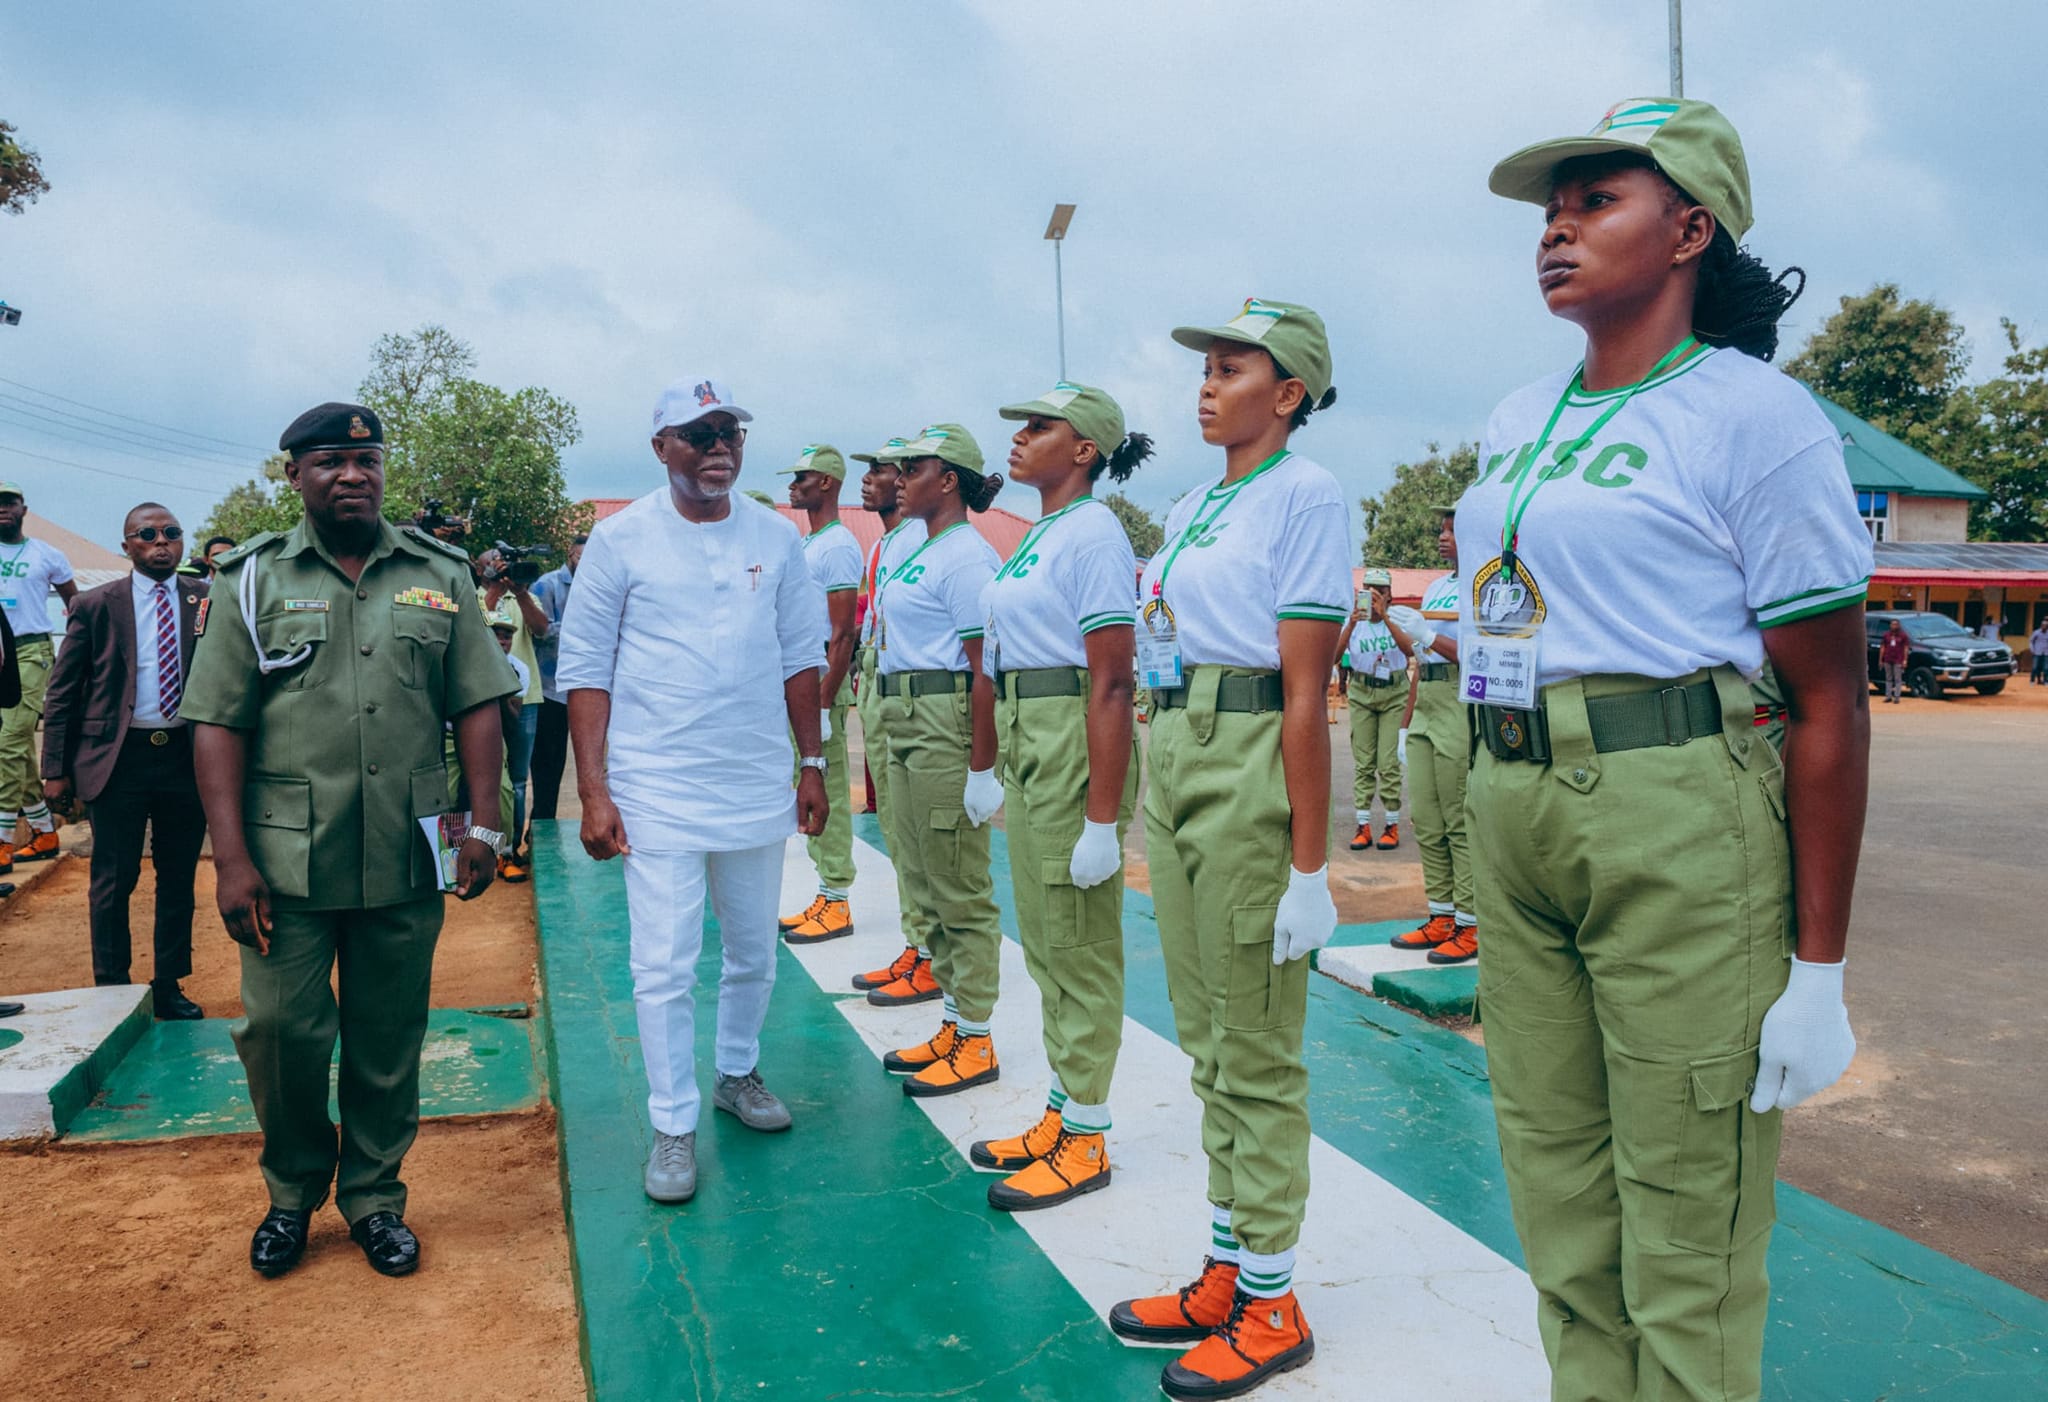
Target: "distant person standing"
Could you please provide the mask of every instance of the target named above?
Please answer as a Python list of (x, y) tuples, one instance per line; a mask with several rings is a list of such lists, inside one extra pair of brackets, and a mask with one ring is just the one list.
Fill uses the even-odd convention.
[(1885, 690), (1885, 703), (1892, 704), (1899, 702), (1903, 684), (1903, 677), (1910, 655), (1910, 639), (1905, 632), (1899, 619), (1893, 618), (1881, 639), (1879, 649), (1879, 661), (1883, 670)]
[(237, 543), (234, 538), (223, 535), (216, 535), (209, 538), (191, 561), (193, 571), (209, 579), (214, 575), (219, 558), (234, 549)]
[(2030, 684), (2048, 684), (2048, 617), (2044, 619), (2031, 635), (2029, 645), (2032, 660)]
[[(59, 842), (54, 819), (45, 800), (37, 758), (35, 733), (42, 716), (54, 652), (48, 595), (54, 590), (67, 607), (77, 591), (72, 568), (62, 553), (48, 543), (23, 536), (26, 513), (25, 491), (15, 482), (0, 482), (0, 606), (13, 632), (21, 685), (19, 702), (0, 712), (0, 875), (12, 870), (14, 860), (45, 860), (57, 854)], [(17, 822), (25, 820), (33, 831), (31, 841), (18, 849), (12, 843)]]
[(1371, 808), (1376, 793), (1384, 809), (1386, 826), (1375, 844), (1383, 851), (1398, 847), (1403, 783), (1403, 762), (1400, 745), (1408, 696), (1407, 660), (1385, 624), (1392, 577), (1386, 568), (1367, 568), (1364, 573), (1362, 590), (1340, 636), (1337, 655), (1348, 678), (1346, 688), (1354, 769), (1354, 800), (1357, 829), (1348, 846), (1355, 852), (1374, 846)]
[(134, 566), (132, 574), (79, 595), (69, 613), (65, 643), (49, 681), (42, 760), (44, 797), (60, 805), (75, 795), (88, 805), (93, 832), (89, 920), (94, 981), (99, 986), (131, 983), (130, 900), (138, 883), (147, 828), (155, 878), (154, 953), (150, 979), (155, 1016), (164, 1019), (199, 1019), (204, 1012), (180, 991), (179, 981), (191, 972), (195, 871), (205, 834), (205, 818), (194, 776), (191, 728), (179, 712), (208, 583), (178, 574), (183, 530), (168, 509), (151, 501), (132, 508), (124, 521), (123, 550)]
[[(585, 532), (574, 535), (564, 565), (542, 575), (531, 588), (532, 597), (549, 620), (547, 631), (533, 634), (533, 651), (540, 668), (541, 703), (535, 729), (530, 771), (532, 796), (527, 822), (556, 819), (561, 779), (566, 764), (568, 739), (566, 695), (555, 682), (560, 628), (567, 609), (573, 579), (589, 537)], [(519, 846), (531, 854), (531, 834), (514, 836)]]
[[(19, 677), (12, 634), (5, 617), (4, 612), (0, 612), (0, 710), (19, 703)], [(0, 1000), (0, 1018), (14, 1017), (25, 1011), (25, 1004), (17, 1000)], [(15, 889), (12, 883), (0, 882), (0, 897), (11, 895)]]
[(526, 821), (526, 786), (543, 694), (534, 637), (551, 626), (549, 617), (532, 596), (529, 585), (513, 576), (511, 567), (494, 547), (481, 553), (475, 560), (481, 598), (487, 613), (509, 619), (514, 629), (509, 655), (517, 660), (522, 682), (519, 716), (506, 734), (507, 772), (513, 795), (510, 832), (513, 849), (500, 858), (498, 876), (516, 884), (528, 880), (530, 856), (524, 849)]
[(1980, 625), (1978, 630), (1979, 636), (1988, 641), (2000, 641), (2001, 637), (1998, 619), (1991, 617), (1986, 617)]

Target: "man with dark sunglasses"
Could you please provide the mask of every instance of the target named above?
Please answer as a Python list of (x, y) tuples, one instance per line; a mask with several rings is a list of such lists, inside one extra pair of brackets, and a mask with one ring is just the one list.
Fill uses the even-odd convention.
[[(0, 711), (0, 876), (10, 872), (15, 860), (32, 861), (55, 858), (59, 844), (54, 819), (44, 799), (36, 755), (35, 732), (42, 715), (54, 651), (51, 632), (63, 622), (61, 614), (53, 620), (48, 599), (53, 591), (67, 607), (78, 591), (71, 566), (61, 552), (47, 542), (23, 535), (27, 512), (24, 489), (15, 482), (0, 482), (0, 607), (15, 635), (21, 683), (19, 703)], [(29, 843), (14, 846), (16, 823), (26, 821), (32, 833)]]
[(198, 1019), (204, 1012), (180, 990), (179, 980), (191, 972), (195, 871), (205, 833), (205, 818), (194, 776), (190, 726), (179, 713), (207, 583), (178, 574), (184, 532), (166, 507), (147, 501), (127, 513), (122, 548), (134, 567), (132, 575), (84, 592), (74, 601), (48, 690), (42, 762), (43, 794), (51, 804), (63, 805), (75, 795), (88, 805), (93, 832), (89, 901), (93, 980), (100, 985), (131, 983), (130, 898), (138, 882), (147, 827), (155, 873), (154, 957), (150, 977), (155, 1014), (159, 1019)]

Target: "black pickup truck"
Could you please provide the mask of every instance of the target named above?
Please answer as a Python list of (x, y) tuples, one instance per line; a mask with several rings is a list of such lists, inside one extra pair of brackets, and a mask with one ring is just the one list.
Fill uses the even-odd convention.
[(1998, 694), (2017, 669), (2013, 654), (2004, 643), (1979, 637), (1944, 615), (1930, 612), (1900, 611), (1873, 611), (1866, 613), (1869, 678), (1881, 690), (1885, 676), (1879, 660), (1879, 645), (1892, 620), (1897, 619), (1912, 642), (1904, 678), (1907, 689), (1922, 698), (1938, 698), (1946, 687), (1970, 686), (1983, 695)]

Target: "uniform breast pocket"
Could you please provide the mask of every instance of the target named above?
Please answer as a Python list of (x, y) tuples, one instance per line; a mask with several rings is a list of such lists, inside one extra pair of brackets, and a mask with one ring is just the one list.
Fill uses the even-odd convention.
[(325, 611), (302, 610), (290, 611), (281, 610), (259, 616), (256, 626), (258, 642), (266, 659), (282, 659), (306, 653), (301, 660), (285, 671), (273, 674), (284, 690), (297, 691), (318, 686), (315, 663), (318, 651), (328, 638), (329, 616)]
[(392, 630), (405, 656), (405, 666), (401, 669), (404, 685), (415, 690), (433, 690), (437, 684), (451, 635), (454, 615), (444, 611), (405, 605), (394, 606)]

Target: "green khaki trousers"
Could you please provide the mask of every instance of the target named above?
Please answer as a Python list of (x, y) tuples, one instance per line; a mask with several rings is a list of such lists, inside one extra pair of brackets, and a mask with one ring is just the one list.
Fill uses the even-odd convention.
[[(852, 847), (852, 804), (849, 798), (850, 782), (846, 730), (847, 704), (842, 700), (829, 708), (832, 736), (822, 744), (821, 753), (828, 763), (824, 776), (828, 793), (827, 821), (822, 834), (807, 839), (807, 853), (818, 872), (821, 885), (846, 891), (856, 878)], [(802, 768), (798, 762), (794, 777), (801, 778)]]
[[(1084, 824), (1090, 771), (1086, 729), (1086, 695), (998, 699), (997, 723), (1005, 789), (1006, 829), (1021, 940), (1028, 969), (1041, 994), (1043, 1041), (1051, 1068), (1065, 1094), (1084, 1106), (1106, 1105), (1121, 1041), (1124, 1004), (1124, 956), (1122, 934), (1123, 872), (1086, 890), (1074, 887), (1068, 865)], [(1116, 824), (1120, 842), (1134, 812), (1141, 765), (1134, 745)], [(1075, 668), (1085, 690), (1088, 672)]]
[[(857, 707), (862, 722), (864, 763), (874, 789), (878, 822), (892, 849), (897, 845), (892, 817), (888, 779), (889, 757), (885, 722), (877, 675), (876, 655), (872, 647), (862, 647), (858, 654), (859, 681)], [(931, 920), (911, 903), (900, 865), (891, 851), (899, 902), (899, 924), (906, 943), (929, 950)]]
[(1465, 707), (1458, 697), (1456, 680), (1419, 681), (1408, 743), (1409, 818), (1418, 845), (1426, 896), (1433, 906), (1450, 905), (1468, 917), (1476, 914), (1472, 864), (1465, 817), (1467, 781), (1470, 768), (1471, 733)]
[(990, 828), (970, 825), (962, 805), (972, 737), (967, 675), (960, 674), (958, 691), (933, 695), (882, 697), (881, 706), (887, 737), (891, 807), (891, 850), (905, 899), (906, 927), (912, 909), (918, 910), (925, 946), (931, 951), (933, 975), (964, 1021), (986, 1023), (997, 1001), (1001, 932), (990, 872)]
[(1398, 746), (1400, 725), (1408, 696), (1405, 675), (1386, 686), (1373, 688), (1355, 674), (1348, 683), (1347, 694), (1354, 773), (1354, 809), (1369, 812), (1376, 791), (1387, 810), (1399, 810), (1402, 805), (1402, 773)]
[(1479, 999), (1511, 1209), (1539, 1300), (1539, 1327), (1552, 1371), (1554, 1400), (1757, 1399), (1768, 1296), (1766, 1272), (1782, 1114), (1749, 1111), (1762, 1018), (1786, 986), (1795, 929), (1782, 774), (1773, 748), (1754, 736), (1752, 696), (1736, 673), (1711, 673), (1722, 703), (1723, 733), (1682, 744), (1596, 754), (1589, 735), (1585, 698), (1670, 685), (1623, 677), (1589, 677), (1544, 688), (1553, 758), (1548, 765), (1502, 761), (1477, 750), (1468, 804), (1481, 928)]
[(1275, 913), (1289, 877), (1291, 813), (1281, 775), (1281, 714), (1216, 712), (1216, 685), (1222, 675), (1259, 675), (1237, 669), (1198, 667), (1190, 670), (1187, 707), (1156, 710), (1150, 724), (1149, 783), (1144, 812), (1154, 900), (1179, 1045), (1193, 1059), (1192, 1084), (1203, 1105), (1202, 1133), (1212, 1204), (1231, 1210), (1233, 1232), (1242, 1246), (1259, 1254), (1276, 1254), (1296, 1245), (1309, 1188), (1308, 1080), (1302, 1053), (1309, 960), (1272, 964)]
[[(44, 710), (49, 675), (54, 661), (54, 648), (48, 636), (18, 641), (16, 648), (20, 674), (21, 704), (0, 712), (0, 812), (19, 814), (44, 802), (36, 732)], [(13, 841), (13, 832), (0, 833), (0, 843)]]
[[(335, 1183), (338, 1207), (350, 1224), (377, 1210), (405, 1214), (408, 1193), (398, 1173), (418, 1126), (420, 1055), (427, 1026), (431, 969), (444, 912), (439, 893), (403, 904), (350, 910), (275, 909), (269, 955), (241, 947), (243, 1017), (230, 1030), (245, 1069), (252, 1107), (264, 1136), (260, 1164), (274, 1206), (302, 1210), (317, 1209)], [(337, 1095), (341, 1120), (339, 1134), (329, 1116), (329, 1078), (338, 1036), (340, 1049)], [(338, 964), (339, 1003), (331, 982)]]

